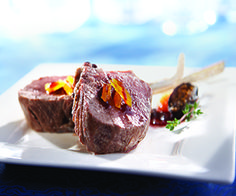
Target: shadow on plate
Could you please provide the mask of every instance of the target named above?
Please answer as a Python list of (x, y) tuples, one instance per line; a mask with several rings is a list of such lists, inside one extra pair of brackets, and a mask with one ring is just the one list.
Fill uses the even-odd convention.
[(29, 130), (29, 128), (25, 120), (19, 120), (17, 121), (11, 122), (7, 124), (0, 127), (0, 142), (6, 142), (12, 144), (17, 143), (20, 139), (26, 135)]

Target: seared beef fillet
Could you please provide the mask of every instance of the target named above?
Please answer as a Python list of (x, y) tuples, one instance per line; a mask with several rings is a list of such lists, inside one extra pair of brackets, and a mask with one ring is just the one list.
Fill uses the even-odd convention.
[(72, 120), (72, 116), (71, 112), (72, 110), (73, 100), (72, 96), (67, 95), (63, 92), (59, 92), (56, 94), (47, 94), (45, 90), (45, 84), (48, 83), (57, 81), (60, 79), (65, 79), (67, 76), (55, 76), (51, 77), (43, 77), (37, 80), (31, 81), (33, 82), (26, 86), (18, 92), (18, 96), (20, 104), (22, 108), (28, 124), (33, 129), (40, 132), (55, 132), (59, 133), (64, 132), (74, 132), (74, 124)]
[[(74, 90), (74, 101), (72, 113), (75, 126), (75, 131), (78, 135), (82, 144), (86, 146), (87, 150), (95, 153), (96, 154), (101, 154), (119, 152), (127, 152), (135, 148), (138, 144), (145, 136), (149, 125), (151, 106), (151, 98), (152, 94), (151, 89), (147, 83), (139, 79), (132, 71), (120, 72), (122, 71), (112, 72), (105, 72), (101, 69), (89, 63), (85, 63), (81, 70), (79, 71), (79, 79)], [(104, 84), (109, 82), (112, 77), (122, 82), (124, 86), (130, 94), (132, 99), (132, 107), (125, 105), (120, 109), (106, 103), (101, 98), (101, 90)]]

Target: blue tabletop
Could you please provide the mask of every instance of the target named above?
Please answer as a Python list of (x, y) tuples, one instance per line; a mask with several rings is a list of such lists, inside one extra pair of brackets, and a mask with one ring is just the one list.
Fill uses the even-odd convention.
[(77, 195), (81, 196), (90, 195), (98, 196), (102, 195), (107, 196), (113, 195), (117, 196), (130, 195), (142, 195), (146, 196), (157, 195), (198, 195), (209, 196), (218, 195), (231, 196), (236, 195), (235, 184), (229, 185), (222, 185), (213, 183), (195, 182), (183, 180), (179, 180), (164, 178), (142, 176), (92, 171), (79, 170), (44, 167), (25, 166), (15, 165), (1, 165), (0, 191), (1, 195), (55, 195), (59, 196), (70, 195)]
[[(189, 35), (179, 34), (170, 36), (165, 34), (156, 22), (150, 21), (144, 24), (118, 25), (93, 21), (87, 21), (79, 28), (70, 32), (60, 32), (44, 34), (34, 34), (23, 37), (12, 37), (0, 32), (0, 95), (32, 69), (41, 63), (61, 63), (66, 62), (81, 63), (85, 61), (89, 61), (98, 64), (119, 64), (175, 66), (179, 53), (184, 52), (186, 57), (186, 67), (203, 67), (223, 59), (226, 63), (226, 67), (235, 67), (236, 57), (236, 23), (229, 23), (223, 18), (219, 18), (216, 24), (210, 26), (205, 31)], [(236, 182), (230, 185), (174, 179), (117, 173), (45, 167), (18, 165), (0, 163), (0, 195), (136, 195), (207, 195), (236, 195)]]

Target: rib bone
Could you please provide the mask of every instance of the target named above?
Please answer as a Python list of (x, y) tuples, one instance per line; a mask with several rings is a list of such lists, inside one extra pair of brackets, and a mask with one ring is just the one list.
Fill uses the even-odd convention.
[(150, 85), (152, 89), (152, 93), (155, 94), (166, 91), (170, 89), (175, 87), (176, 85), (180, 83), (181, 79), (183, 76), (184, 72), (185, 58), (183, 53), (182, 52), (179, 56), (178, 61), (177, 70), (175, 74), (175, 75), (168, 79), (165, 79), (161, 81), (153, 82), (155, 83), (150, 83)]
[(150, 84), (153, 94), (156, 94), (161, 93), (174, 88), (180, 84), (184, 82), (195, 82), (201, 80), (203, 80), (223, 72), (225, 65), (224, 61), (220, 61), (198, 71), (186, 76), (183, 79), (184, 65), (184, 55), (182, 52), (179, 56), (177, 70), (174, 76), (168, 79), (151, 83)]

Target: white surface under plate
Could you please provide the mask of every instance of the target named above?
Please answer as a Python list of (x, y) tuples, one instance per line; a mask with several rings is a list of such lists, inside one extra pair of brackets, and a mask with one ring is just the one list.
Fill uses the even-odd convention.
[[(0, 162), (9, 163), (59, 167), (85, 169), (139, 174), (146, 175), (158, 176), (215, 182), (230, 183), (234, 182), (235, 172), (235, 146), (234, 142), (235, 138), (234, 134), (236, 122), (235, 113), (236, 109), (235, 105), (236, 93), (236, 68), (226, 68), (222, 74), (201, 82), (195, 83), (199, 88), (199, 92), (201, 108), (204, 113), (203, 115), (186, 126), (186, 128), (180, 131), (171, 132), (164, 128), (156, 128), (150, 127), (144, 140), (139, 144), (137, 148), (128, 153), (122, 153), (102, 155), (93, 155), (88, 153), (75, 151), (73, 150), (78, 138), (70, 134), (58, 134), (38, 133), (28, 128), (22, 111), (18, 102), (17, 91), (33, 80), (45, 75), (62, 75), (73, 74), (78, 64), (42, 64), (37, 67), (3, 94), (0, 97), (1, 106), (0, 115)], [(175, 71), (176, 67), (142, 66), (106, 65), (104, 69), (124, 70), (131, 69), (141, 78), (148, 82), (170, 77)], [(186, 69), (184, 74), (191, 73), (194, 69)], [(157, 97), (153, 97), (153, 105), (155, 106)]]

